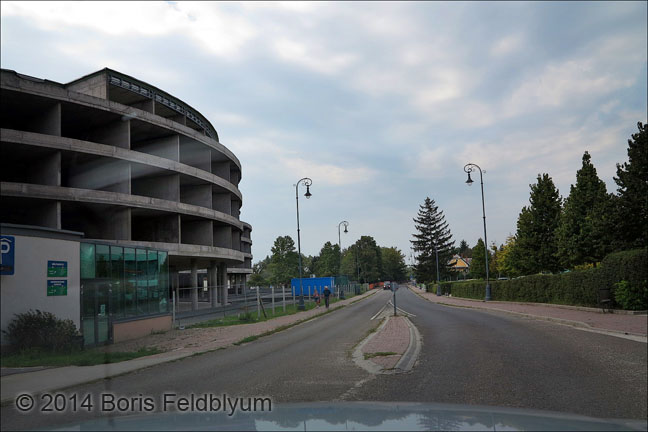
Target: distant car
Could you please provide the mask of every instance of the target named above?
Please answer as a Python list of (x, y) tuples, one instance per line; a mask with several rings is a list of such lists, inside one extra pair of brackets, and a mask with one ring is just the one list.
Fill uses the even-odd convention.
[(385, 282), (383, 289), (386, 290), (390, 290), (392, 289), (391, 284), (390, 282)]

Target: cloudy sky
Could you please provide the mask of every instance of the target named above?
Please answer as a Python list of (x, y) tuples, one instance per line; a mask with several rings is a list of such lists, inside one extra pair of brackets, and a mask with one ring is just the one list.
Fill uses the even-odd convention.
[(447, 3), (443, 2), (273, 3), (1, 2), (1, 67), (65, 83), (107, 66), (157, 86), (191, 105), (213, 122), (221, 141), (241, 159), (244, 177), (240, 185), (244, 198), (241, 218), (252, 224), (255, 262), (269, 254), (274, 239), (281, 234), (296, 238), (295, 183), (305, 175), (313, 179), (312, 200), (300, 199), (303, 253), (317, 254), (325, 241), (337, 242), (337, 226), (342, 219), (351, 222), (342, 246), (347, 246), (363, 235), (372, 235), (381, 246), (395, 246), (409, 255), (414, 216), (427, 195), (443, 210), (457, 244), (463, 238), (473, 245), (482, 234), (480, 187), (466, 187), (463, 166), (470, 161), (484, 168), (488, 239), (499, 244), (515, 231), (518, 212), (528, 201), (530, 183), (534, 183), (538, 173), (550, 173), (564, 198), (568, 195), (584, 151), (589, 151), (600, 176), (614, 192), (615, 163), (626, 161), (627, 139), (647, 117), (647, 2), (543, 2)]

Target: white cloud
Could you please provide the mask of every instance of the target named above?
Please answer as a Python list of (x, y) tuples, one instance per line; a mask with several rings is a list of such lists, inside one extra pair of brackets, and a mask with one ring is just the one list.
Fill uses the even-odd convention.
[(299, 157), (284, 157), (279, 160), (282, 169), (290, 173), (294, 176), (307, 176), (314, 179), (317, 178), (320, 183), (327, 185), (341, 186), (352, 184), (369, 182), (377, 175), (377, 171), (371, 168), (364, 166), (351, 166), (347, 167), (326, 163), (321, 163)]
[(355, 62), (356, 58), (353, 54), (347, 53), (333, 54), (322, 47), (311, 41), (310, 43), (298, 42), (297, 40), (285, 38), (281, 38), (273, 42), (273, 47), (276, 54), (283, 60), (300, 66), (321, 74), (330, 75), (338, 73), (347, 68)]
[(256, 29), (245, 19), (222, 11), (218, 3), (200, 2), (180, 2), (173, 4), (162, 2), (139, 2), (135, 1), (127, 3), (115, 2), (2, 2), (3, 16), (21, 16), (33, 21), (41, 28), (58, 32), (65, 27), (75, 27), (88, 28), (96, 32), (114, 36), (135, 36), (156, 37), (166, 35), (185, 35), (191, 37), (210, 53), (229, 59), (236, 57), (242, 46), (256, 36)]
[(441, 146), (436, 146), (434, 147), (426, 147), (418, 152), (414, 152), (412, 156), (407, 159), (408, 170), (408, 174), (410, 177), (427, 179), (434, 178), (439, 178), (443, 176), (447, 167), (448, 154), (448, 150)]
[(496, 41), (491, 47), (490, 52), (491, 56), (500, 57), (508, 55), (519, 51), (523, 46), (523, 38), (519, 35), (510, 35)]

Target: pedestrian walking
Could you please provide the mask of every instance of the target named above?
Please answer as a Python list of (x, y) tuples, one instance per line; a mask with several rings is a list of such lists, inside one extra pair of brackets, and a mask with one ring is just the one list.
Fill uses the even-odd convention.
[(326, 310), (327, 309), (329, 308), (329, 300), (331, 293), (331, 291), (328, 286), (325, 286), (324, 289), (323, 294), (324, 294)]
[(316, 305), (317, 308), (321, 307), (320, 306), (320, 296), (318, 291), (316, 287), (315, 289), (314, 298)]

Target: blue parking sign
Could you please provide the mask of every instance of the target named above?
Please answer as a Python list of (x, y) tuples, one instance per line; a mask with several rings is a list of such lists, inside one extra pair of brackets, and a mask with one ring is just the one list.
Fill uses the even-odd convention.
[(14, 275), (15, 248), (15, 237), (2, 235), (0, 239), (0, 275)]

